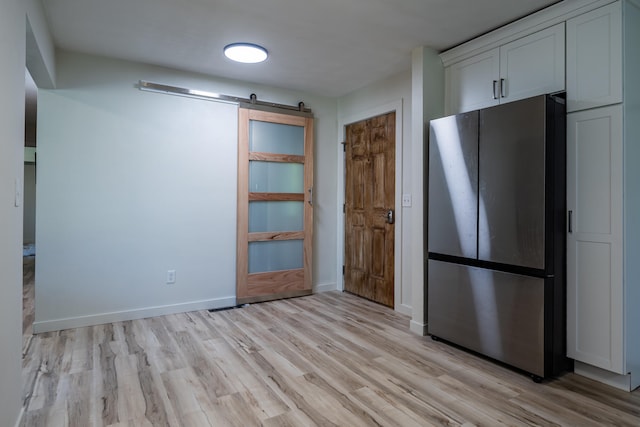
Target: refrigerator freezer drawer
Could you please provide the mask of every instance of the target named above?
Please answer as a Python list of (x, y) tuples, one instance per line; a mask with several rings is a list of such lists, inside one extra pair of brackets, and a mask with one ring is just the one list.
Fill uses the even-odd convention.
[(541, 377), (545, 377), (544, 342), (544, 279), (501, 272), (440, 261), (428, 260), (428, 330), (430, 334), (475, 351)]

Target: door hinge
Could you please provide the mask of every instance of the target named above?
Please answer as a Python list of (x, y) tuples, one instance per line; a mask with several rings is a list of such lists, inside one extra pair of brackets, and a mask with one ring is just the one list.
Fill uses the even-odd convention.
[(341, 143), (343, 147), (343, 152), (346, 152), (346, 148), (347, 142), (341, 142)]
[(347, 204), (343, 203), (343, 213), (346, 213), (346, 205)]
[(344, 277), (345, 274), (345, 265), (343, 265), (342, 268), (342, 273)]

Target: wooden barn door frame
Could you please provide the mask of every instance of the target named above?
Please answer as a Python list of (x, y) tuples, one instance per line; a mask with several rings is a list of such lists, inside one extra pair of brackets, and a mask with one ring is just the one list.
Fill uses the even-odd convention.
[(394, 264), (394, 309), (403, 314), (411, 316), (413, 311), (410, 306), (403, 304), (402, 285), (402, 263), (403, 259), (402, 242), (404, 212), (402, 205), (402, 192), (403, 170), (402, 166), (403, 150), (402, 125), (403, 121), (402, 100), (393, 102), (369, 109), (344, 118), (340, 118), (338, 126), (339, 132), (339, 138), (337, 146), (338, 170), (338, 201), (337, 224), (337, 269), (336, 273), (338, 290), (344, 290), (344, 279), (341, 268), (344, 264), (345, 238), (344, 231), (345, 221), (343, 206), (345, 202), (345, 157), (342, 143), (346, 137), (346, 126), (350, 124), (392, 112), (396, 113), (396, 131), (395, 140), (396, 144), (395, 163), (395, 234), (394, 251), (395, 255)]
[[(238, 133), (238, 184), (237, 259), (236, 300), (238, 304), (251, 303), (312, 294), (313, 206), (313, 165), (314, 121), (313, 117), (270, 112), (248, 108), (239, 108)], [(283, 154), (277, 150), (273, 152), (251, 152), (251, 138), (250, 125), (251, 121), (303, 128), (303, 155)], [(303, 176), (302, 193), (292, 192), (283, 193), (261, 190), (249, 190), (251, 162), (274, 164), (301, 164), (303, 168)], [(261, 230), (250, 232), (249, 219), (251, 202), (276, 202), (289, 202), (302, 203), (302, 230), (296, 229)], [(302, 241), (301, 266), (272, 270), (268, 265), (263, 271), (251, 273), (249, 245), (264, 242), (270, 243), (271, 242)]]

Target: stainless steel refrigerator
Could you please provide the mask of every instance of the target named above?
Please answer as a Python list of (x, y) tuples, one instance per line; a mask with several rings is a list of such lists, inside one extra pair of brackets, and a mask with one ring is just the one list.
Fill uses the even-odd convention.
[(545, 95), (431, 121), (428, 156), (428, 218), (426, 231), (428, 246), (428, 304), (428, 331), (432, 336), (469, 349), (527, 372), (537, 381), (556, 375), (568, 367), (565, 351), (565, 252), (565, 100), (555, 96)]

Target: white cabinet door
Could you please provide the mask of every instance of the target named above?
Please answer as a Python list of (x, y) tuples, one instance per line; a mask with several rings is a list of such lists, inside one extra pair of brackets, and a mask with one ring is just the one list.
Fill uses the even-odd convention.
[(446, 68), (446, 77), (445, 109), (447, 114), (456, 114), (543, 94), (563, 91), (565, 87), (565, 39), (564, 22), (554, 26), (453, 64)]
[(575, 111), (618, 103), (622, 102), (622, 31), (621, 4), (617, 2), (568, 20), (567, 29), (567, 112)]
[(509, 102), (542, 94), (558, 92), (565, 90), (565, 39), (564, 22), (517, 40), (500, 47), (500, 74), (501, 102)]
[(568, 114), (567, 119), (567, 208), (568, 212), (567, 259), (567, 354), (570, 358), (624, 375), (623, 330), (623, 287), (622, 196), (623, 192), (622, 171), (623, 162), (622, 107), (618, 105)]
[(499, 49), (497, 48), (451, 65), (446, 71), (447, 92), (445, 97), (447, 101), (446, 110), (448, 114), (456, 114), (462, 112), (470, 111), (498, 104), (499, 57)]

